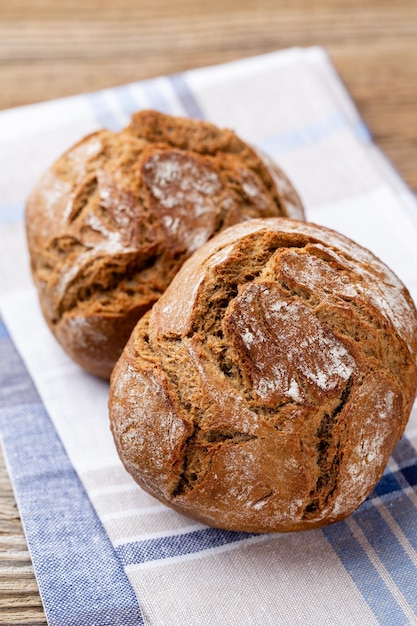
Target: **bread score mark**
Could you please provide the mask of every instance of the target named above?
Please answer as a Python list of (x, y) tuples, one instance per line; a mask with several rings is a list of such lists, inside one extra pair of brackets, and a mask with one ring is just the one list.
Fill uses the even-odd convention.
[[(390, 273), (383, 277), (380, 264), (370, 264), (367, 254), (360, 249), (355, 259), (355, 243), (350, 250), (344, 241), (338, 250), (339, 236), (308, 224), (299, 225), (288, 220), (258, 220), (235, 227), (235, 240), (229, 239), (227, 231), (200, 250), (184, 267), (149, 315), (149, 337), (145, 354), (163, 370), (170, 389), (190, 427), (182, 441), (171, 484), (170, 505), (203, 521), (228, 528), (265, 531), (310, 528), (345, 517), (368, 495), (382, 473), (385, 458), (401, 434), (416, 385), (416, 370), (404, 330), (408, 325), (411, 344), (415, 334), (410, 320), (415, 313), (410, 304), (406, 324), (396, 326), (396, 318), (384, 307), (377, 307), (381, 279), (392, 282)], [(145, 328), (139, 323), (136, 342), (144, 334)], [(401, 308), (409, 302), (403, 289)]]

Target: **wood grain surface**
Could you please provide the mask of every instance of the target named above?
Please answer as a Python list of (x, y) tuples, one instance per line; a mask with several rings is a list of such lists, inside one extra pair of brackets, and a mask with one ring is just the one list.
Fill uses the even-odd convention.
[[(412, 188), (417, 190), (417, 0), (209, 0), (59, 0), (0, 0), (0, 109), (102, 88), (210, 64), (214, 64), (292, 46), (320, 45), (325, 47), (372, 133), (373, 137)], [(0, 452), (0, 624), (40, 626), (46, 624), (29, 555), (3, 458)]]

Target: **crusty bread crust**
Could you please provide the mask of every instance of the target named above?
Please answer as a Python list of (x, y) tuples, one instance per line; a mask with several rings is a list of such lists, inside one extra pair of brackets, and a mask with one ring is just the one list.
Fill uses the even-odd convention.
[(231, 530), (265, 532), (298, 530), (321, 526), (340, 520), (356, 509), (376, 485), (408, 419), (417, 387), (417, 313), (409, 293), (396, 276), (368, 251), (338, 233), (318, 226), (281, 218), (248, 221), (225, 230), (199, 249), (184, 265), (162, 297), (136, 327), (112, 375), (109, 405), (112, 431), (121, 460), (138, 483), (168, 505), (203, 522)]
[(83, 368), (107, 379), (134, 325), (162, 294), (186, 258), (217, 232), (235, 223), (255, 217), (290, 216), (303, 219), (301, 202), (285, 175), (272, 163), (266, 165), (251, 148), (229, 130), (221, 130), (209, 123), (168, 116), (152, 111), (143, 111), (134, 115), (130, 125), (118, 134), (103, 130), (88, 136), (65, 153), (42, 177), (28, 200), (26, 214), (27, 233), (33, 276), (38, 289), (43, 312), (49, 327), (66, 350)]

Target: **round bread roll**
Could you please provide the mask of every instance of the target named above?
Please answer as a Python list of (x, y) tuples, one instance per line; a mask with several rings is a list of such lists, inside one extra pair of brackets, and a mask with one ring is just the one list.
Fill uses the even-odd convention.
[(120, 458), (137, 483), (167, 505), (202, 522), (225, 529), (255, 532), (291, 531), (322, 526), (341, 519), (353, 512), (374, 488), (407, 421), (416, 394), (417, 313), (409, 293), (397, 277), (365, 248), (327, 228), (283, 218), (248, 221), (225, 230), (206, 244), (187, 261), (153, 309), (137, 325), (112, 375), (109, 402), (111, 427)]
[(162, 294), (186, 258), (216, 233), (231, 225), (254, 217), (287, 216), (303, 219), (303, 209), (297, 194), (284, 174), (270, 161), (266, 163), (231, 131), (219, 129), (208, 123), (165, 115), (152, 111), (143, 111), (134, 115), (129, 126), (119, 133), (103, 130), (86, 137), (62, 156), (40, 180), (28, 200), (26, 214), (27, 233), (33, 277), (38, 289), (42, 309), (50, 329), (71, 357), (91, 373), (108, 378), (135, 324)]

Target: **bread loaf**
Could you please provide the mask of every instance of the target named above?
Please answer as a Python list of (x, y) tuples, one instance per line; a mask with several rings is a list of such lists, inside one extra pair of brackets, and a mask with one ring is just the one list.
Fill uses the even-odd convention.
[(398, 439), (404, 430), (416, 393), (417, 313), (409, 293), (396, 276), (368, 251), (343, 236), (326, 228), (287, 219), (252, 220), (229, 228), (204, 245), (184, 265), (162, 297), (137, 325), (112, 375), (109, 402), (111, 426), (118, 452), (127, 470), (143, 488), (173, 508), (207, 524), (238, 531), (270, 532), (308, 529), (340, 520), (355, 510), (374, 488)]
[(303, 219), (303, 211), (299, 198), (284, 174), (269, 161), (266, 165), (254, 151), (231, 131), (219, 129), (208, 123), (165, 115), (152, 111), (143, 111), (134, 115), (129, 126), (119, 133), (103, 130), (86, 137), (58, 159), (40, 180), (28, 200), (26, 214), (27, 233), (33, 277), (39, 292), (41, 306), (48, 325), (67, 352), (83, 367), (94, 374), (107, 378), (121, 352), (134, 325), (162, 294), (186, 258), (216, 233), (233, 224), (253, 217), (290, 216)]

